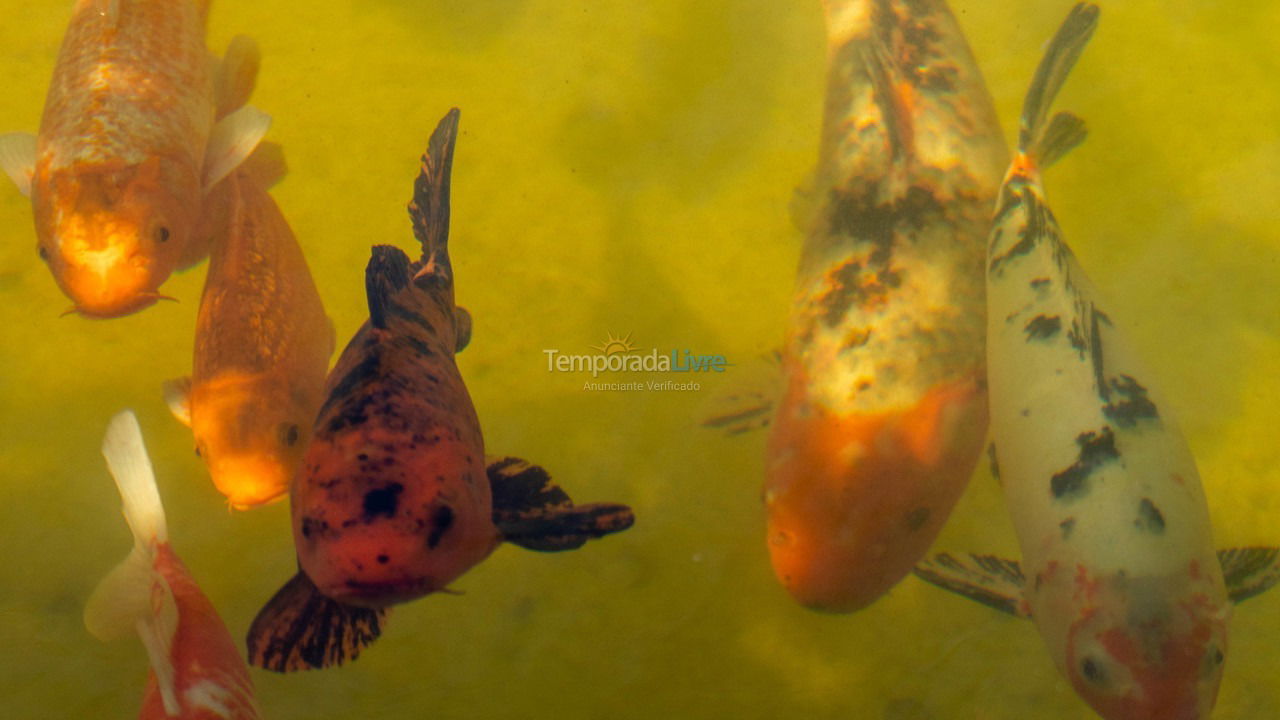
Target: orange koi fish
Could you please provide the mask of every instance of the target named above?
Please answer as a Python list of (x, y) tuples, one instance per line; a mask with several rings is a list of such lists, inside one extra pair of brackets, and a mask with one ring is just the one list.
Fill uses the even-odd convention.
[(135, 415), (127, 410), (116, 415), (109, 424), (102, 450), (122, 498), (124, 514), (135, 538), (132, 552), (97, 587), (86, 606), (84, 618), (89, 631), (105, 641), (137, 630), (152, 665), (139, 720), (256, 720), (260, 717), (248, 671), (224, 623), (169, 544), (164, 510), (158, 493), (151, 465)]
[(992, 103), (957, 23), (942, 0), (824, 0), (828, 39), (828, 87), (815, 197), (818, 207), (807, 229), (782, 361), (786, 384), (768, 439), (765, 490), (768, 547), (776, 577), (799, 602), (814, 609), (846, 613), (869, 605), (907, 574), (933, 541), (965, 487), (980, 454), (987, 421), (983, 348), (983, 240), (1007, 155)]
[(250, 663), (276, 672), (325, 667), (351, 659), (380, 634), (387, 607), (439, 591), (490, 554), (503, 540), (537, 551), (576, 549), (590, 539), (626, 529), (634, 522), (630, 507), (616, 504), (575, 505), (542, 469), (511, 457), (487, 463), (479, 421), (453, 357), (470, 340), (470, 314), (455, 304), (453, 276), (447, 249), (449, 222), (449, 181), (459, 113), (454, 108), (442, 120), (431, 137), (408, 209), (423, 256), (415, 263), (396, 247), (375, 246), (365, 274), (370, 318), (349, 343), (331, 373), (309, 448), (291, 486), (293, 532), (300, 570), (264, 607), (247, 633)]
[(975, 568), (945, 556), (917, 571), (926, 579), (1034, 621), (1058, 669), (1087, 703), (1106, 720), (1194, 720), (1208, 718), (1215, 702), (1227, 652), (1230, 603), (1258, 594), (1276, 581), (1276, 548), (1233, 549), (1215, 555), (1208, 509), (1193, 457), (1137, 356), (1101, 305), (1100, 295), (1069, 248), (1047, 203), (1039, 173), (1085, 138), (1084, 122), (1069, 113), (1048, 116), (1051, 103), (1097, 25), (1098, 6), (1083, 2), (1074, 8), (1047, 48), (1025, 99), (1017, 154), (1004, 181), (990, 237), (987, 271), (988, 358), (992, 428), (1001, 481), (1022, 552), (1022, 563), (977, 556)]
[(39, 252), (77, 312), (88, 317), (115, 317), (140, 310), (159, 299), (158, 288), (174, 269), (190, 266), (202, 258), (208, 247), (195, 233), (204, 193), (248, 156), (268, 128), (270, 118), (256, 109), (237, 106), (247, 98), (257, 66), (257, 47), (245, 37), (234, 40), (222, 65), (212, 64), (204, 40), (207, 0), (78, 0), (55, 67), (38, 135), (14, 134), (0, 136), (0, 165), (32, 201)]
[(334, 333), (300, 247), (279, 209), (266, 190), (271, 175), (284, 172), (281, 158), (259, 173), (247, 167), (275, 145), (263, 144), (253, 158), (219, 185), (210, 196), (211, 215), (219, 219), (197, 321), (193, 376), (165, 384), (166, 397), (175, 415), (192, 428), (197, 450), (207, 465), (215, 485), (233, 507), (243, 509), (276, 500), (284, 495), (309, 439), (311, 423), (321, 403), (328, 360), (334, 348)]

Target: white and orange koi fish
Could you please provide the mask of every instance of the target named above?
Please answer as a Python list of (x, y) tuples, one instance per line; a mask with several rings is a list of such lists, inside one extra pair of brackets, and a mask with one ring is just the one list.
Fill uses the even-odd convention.
[[(1230, 600), (1248, 597), (1275, 583), (1275, 549), (1252, 548), (1215, 554), (1208, 511), (1193, 458), (1166, 407), (1158, 401), (1136, 356), (1100, 305), (1099, 294), (1069, 249), (1046, 202), (1039, 173), (1085, 137), (1084, 122), (1065, 112), (1047, 120), (1049, 106), (1097, 25), (1098, 6), (1077, 4), (1050, 44), (1025, 99), (1017, 154), (1002, 187), (989, 243), (987, 274), (987, 335), (991, 423), (997, 466), (1022, 553), (1022, 564), (978, 556), (973, 567), (944, 555), (917, 569), (924, 579), (1034, 620), (1059, 670), (1093, 709), (1108, 720), (1191, 720), (1208, 717), (1216, 698), (1226, 653)], [(1229, 597), (1224, 581), (1224, 566), (1234, 583)]]
[(260, 717), (247, 667), (222, 620), (169, 545), (166, 520), (151, 465), (135, 415), (127, 410), (116, 415), (109, 424), (102, 450), (122, 498), (124, 514), (135, 538), (132, 552), (97, 587), (86, 606), (84, 620), (91, 633), (105, 641), (136, 630), (146, 648), (152, 667), (139, 716), (140, 720), (256, 720)]
[(214, 484), (232, 506), (241, 510), (283, 498), (310, 437), (312, 423), (322, 401), (328, 361), (334, 347), (334, 333), (297, 239), (266, 188), (284, 172), (284, 161), (273, 143), (263, 143), (253, 157), (219, 185), (209, 197), (214, 241), (197, 320), (192, 377), (165, 383), (166, 400), (176, 416), (192, 429), (198, 451), (208, 468)]
[(907, 574), (933, 541), (968, 482), (980, 454), (987, 423), (983, 346), (983, 243), (1007, 153), (989, 95), (957, 23), (943, 0), (824, 0), (828, 38), (828, 87), (815, 196), (817, 210), (808, 224), (782, 362), (786, 382), (767, 447), (765, 494), (768, 545), (777, 578), (800, 603), (816, 609), (847, 612), (869, 605)]
[(173, 270), (195, 264), (207, 251), (207, 241), (196, 236), (203, 194), (249, 155), (266, 131), (270, 118), (256, 109), (240, 106), (250, 93), (257, 65), (257, 46), (246, 38), (236, 38), (221, 65), (212, 63), (204, 41), (207, 0), (78, 0), (57, 60), (38, 135), (16, 134), (0, 135), (0, 165), (32, 202), (39, 252), (76, 312), (89, 317), (116, 317), (142, 309), (161, 297), (157, 290)]

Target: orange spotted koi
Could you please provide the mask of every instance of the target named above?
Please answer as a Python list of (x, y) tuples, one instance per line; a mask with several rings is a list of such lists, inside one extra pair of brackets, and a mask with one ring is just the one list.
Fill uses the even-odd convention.
[[(283, 172), (283, 159), (277, 155), (274, 164), (257, 173), (248, 166), (258, 164), (253, 157), (212, 191), (208, 205), (223, 225), (213, 228), (214, 242), (197, 320), (192, 377), (166, 383), (166, 397), (175, 415), (192, 428), (197, 450), (208, 467), (214, 483), (233, 508), (248, 508), (283, 498), (309, 439), (311, 423), (322, 401), (328, 361), (334, 347), (334, 333), (300, 247), (265, 185)], [(265, 142), (254, 157), (276, 146)]]
[(786, 384), (768, 439), (765, 490), (768, 546), (776, 577), (799, 602), (814, 609), (847, 613), (870, 604), (907, 574), (934, 540), (966, 485), (981, 452), (987, 418), (984, 376), (982, 242), (1007, 154), (989, 95), (957, 23), (942, 0), (826, 0), (828, 87), (815, 196), (818, 207), (808, 225), (782, 361)]
[(115, 317), (140, 310), (162, 297), (157, 290), (173, 270), (195, 264), (208, 249), (206, 240), (195, 236), (204, 193), (248, 156), (270, 125), (268, 116), (250, 107), (238, 107), (249, 95), (257, 65), (257, 46), (244, 37), (234, 40), (223, 63), (213, 68), (204, 40), (207, 0), (78, 0), (57, 60), (38, 135), (14, 134), (0, 136), (0, 165), (32, 202), (39, 253), (77, 313), (90, 317)]
[(453, 274), (447, 249), (449, 222), (449, 180), (459, 115), (455, 108), (446, 115), (431, 137), (408, 211), (423, 255), (416, 263), (392, 246), (375, 246), (365, 274), (370, 318), (345, 348), (329, 377), (309, 448), (291, 485), (293, 534), (300, 570), (263, 608), (247, 633), (250, 663), (276, 672), (325, 667), (352, 659), (380, 634), (388, 606), (438, 592), (490, 554), (503, 541), (542, 552), (575, 549), (591, 539), (630, 528), (634, 518), (628, 506), (608, 503), (577, 506), (540, 468), (514, 458), (486, 460), (480, 425), (453, 356), (469, 343), (470, 314), (455, 304)]
[(103, 442), (103, 453), (123, 500), (124, 515), (134, 535), (134, 550), (99, 585), (86, 605), (84, 620), (91, 633), (105, 641), (136, 630), (146, 648), (152, 668), (145, 692), (139, 720), (256, 720), (260, 717), (247, 667), (222, 620), (168, 543), (166, 520), (150, 462), (136, 418), (131, 411), (124, 411), (112, 418)]
[(1026, 97), (1017, 152), (1001, 190), (990, 237), (987, 261), (987, 338), (992, 431), (999, 474), (1022, 553), (1022, 563), (976, 555), (973, 566), (943, 555), (917, 569), (920, 577), (996, 607), (1033, 618), (1060, 672), (1095, 711), (1108, 720), (1192, 720), (1208, 718), (1216, 699), (1226, 654), (1231, 604), (1269, 588), (1278, 578), (1275, 548), (1232, 549), (1215, 554), (1208, 510), (1193, 458), (1166, 405), (1160, 401), (1136, 355), (1099, 301), (1100, 296), (1069, 248), (1046, 201), (1039, 173), (1085, 138), (1084, 122), (1069, 113), (1047, 116), (1053, 100), (1097, 26), (1098, 6), (1083, 2), (1073, 9), (1046, 50)]

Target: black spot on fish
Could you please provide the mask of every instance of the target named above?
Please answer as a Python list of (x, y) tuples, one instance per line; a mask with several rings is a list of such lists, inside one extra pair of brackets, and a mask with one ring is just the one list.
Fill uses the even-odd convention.
[[(1016, 193), (1020, 198), (1018, 205), (1026, 205), (1026, 222), (1018, 231), (1019, 241), (1001, 255), (992, 258), (988, 270), (993, 274), (998, 273), (1005, 264), (1016, 258), (1028, 254), (1046, 234), (1046, 221), (1044, 209), (1030, 189), (1024, 188)], [(997, 222), (1005, 209), (1003, 205), (997, 214)]]
[(451, 508), (447, 505), (440, 505), (432, 512), (431, 523), (431, 530), (427, 538), (427, 544), (429, 548), (435, 548), (442, 539), (445, 533), (452, 527), (455, 517)]
[(394, 516), (398, 507), (399, 496), (405, 488), (399, 483), (392, 483), (386, 486), (366, 492), (363, 499), (364, 520), (368, 521), (379, 515), (383, 515), (389, 517)]
[(1032, 319), (1025, 325), (1024, 330), (1027, 335), (1027, 341), (1038, 340), (1046, 340), (1051, 338), (1057, 334), (1061, 329), (1061, 320), (1059, 316), (1055, 315), (1049, 316), (1041, 314)]
[(1148, 498), (1142, 498), (1139, 504), (1137, 517), (1134, 522), (1135, 527), (1142, 531), (1153, 534), (1162, 534), (1165, 528), (1165, 522), (1162, 514), (1152, 501)]
[[(376, 381), (381, 375), (381, 359), (379, 353), (369, 353), (359, 363), (345, 374), (333, 387), (318, 413), (317, 417), (324, 417), (335, 404), (342, 403), (362, 385)], [(366, 420), (362, 413), (357, 417), (337, 417), (330, 421), (329, 431), (349, 425), (358, 425)]]
[(1031, 280), (1029, 284), (1032, 289), (1039, 290), (1047, 286), (1051, 283), (1051, 279), (1047, 277), (1038, 277)]
[(1114, 433), (1109, 426), (1104, 426), (1100, 432), (1084, 432), (1076, 437), (1076, 442), (1080, 449), (1076, 461), (1070, 466), (1052, 476), (1050, 485), (1051, 493), (1055, 499), (1066, 501), (1074, 500), (1088, 494), (1087, 480), (1094, 470), (1103, 464), (1120, 457), (1115, 445)]
[(393, 301), (388, 301), (385, 308), (387, 314), (407, 321), (424, 329), (433, 335), (436, 333), (435, 329), (427, 319), (421, 314), (413, 310)]
[(318, 535), (324, 533), (328, 528), (327, 522), (308, 516), (303, 516), (300, 524), (301, 532), (304, 538), (309, 538), (313, 535)]
[(388, 555), (384, 554), (380, 554), (376, 556), (376, 561), (380, 564), (388, 564), (390, 559)]
[(1058, 524), (1061, 531), (1061, 536), (1064, 541), (1069, 539), (1077, 520), (1073, 517), (1069, 517)]
[(1154, 419), (1158, 417), (1157, 407), (1148, 397), (1146, 389), (1132, 377), (1126, 374), (1110, 380), (1110, 386), (1118, 398), (1105, 406), (1102, 412), (1120, 427), (1132, 427), (1141, 419)]
[(1081, 665), (1081, 673), (1086, 680), (1096, 685), (1103, 685), (1106, 681), (1106, 674), (1101, 665), (1092, 658), (1085, 658)]
[(928, 520), (930, 515), (930, 511), (928, 507), (918, 507), (907, 513), (904, 519), (905, 523), (910, 531), (916, 531), (923, 527)]

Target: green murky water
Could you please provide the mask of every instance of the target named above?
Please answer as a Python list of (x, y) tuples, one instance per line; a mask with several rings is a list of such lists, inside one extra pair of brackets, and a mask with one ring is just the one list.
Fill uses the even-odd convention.
[[(892, 720), (1093, 717), (1054, 670), (1033, 628), (909, 579), (867, 611), (837, 618), (800, 610), (775, 584), (762, 546), (762, 433), (724, 439), (696, 427), (707, 403), (747, 374), (755, 357), (779, 343), (800, 240), (787, 217), (791, 191), (814, 162), (823, 80), (823, 31), (819, 3), (736, 0), (216, 1), (211, 15), (211, 46), (247, 31), (260, 41), (265, 61), (254, 103), (276, 117), (270, 136), (286, 146), (292, 173), (274, 192), (303, 245), (343, 343), (364, 318), (362, 273), (371, 243), (412, 244), (404, 207), (429, 130), (450, 105), (464, 110), (454, 169), (453, 256), (460, 300), (475, 316), (475, 339), (460, 359), (491, 449), (541, 462), (580, 500), (626, 500), (639, 516), (634, 530), (559, 557), (503, 548), (455, 584), (465, 595), (431, 597), (396, 609), (383, 638), (347, 668), (287, 676), (254, 671), (264, 718), (882, 718)], [(1202, 469), (1220, 546), (1280, 542), (1280, 442), (1280, 227), (1275, 222), (1280, 194), (1280, 62), (1273, 49), (1280, 8), (1264, 0), (1217, 3), (1136, 1), (1104, 4), (1101, 28), (1058, 102), (1090, 121), (1092, 137), (1048, 174), (1048, 190), (1067, 236), (1173, 403)], [(98, 644), (83, 628), (79, 613), (90, 591), (130, 544), (98, 447), (109, 416), (126, 405), (137, 409), (160, 477), (174, 545), (237, 636), (294, 567), (286, 504), (231, 515), (160, 398), (160, 381), (187, 372), (203, 268), (173, 278), (164, 289), (180, 300), (106, 323), (57, 316), (67, 304), (36, 257), (28, 202), (5, 183), (0, 192), (0, 696), (6, 718), (121, 718), (137, 713), (147, 661), (139, 643)], [(1069, 2), (954, 2), (1009, 133), (1034, 64)], [(547, 373), (545, 348), (588, 353), (612, 332), (642, 347), (725, 354), (736, 365), (692, 392), (587, 392), (582, 375)], [(0, 0), (0, 130), (35, 129), (70, 3)], [(1216, 718), (1270, 718), (1280, 712), (1275, 639), (1280, 636), (1280, 592), (1240, 606)], [(937, 544), (939, 549), (1016, 552), (1001, 499), (983, 468)]]

